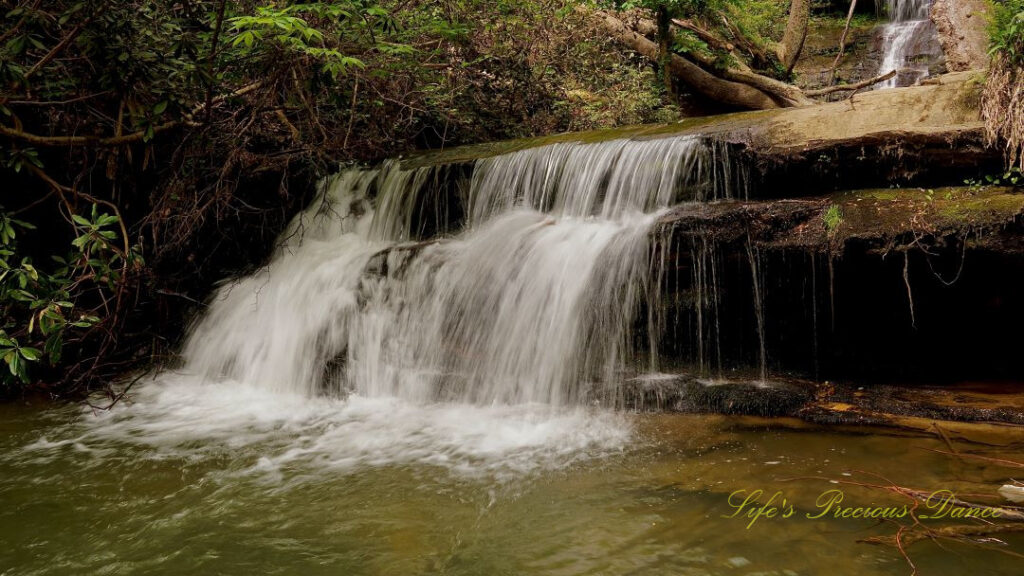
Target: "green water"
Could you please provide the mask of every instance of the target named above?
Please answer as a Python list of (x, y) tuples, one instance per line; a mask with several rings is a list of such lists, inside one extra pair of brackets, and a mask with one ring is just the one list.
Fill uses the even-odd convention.
[[(344, 425), (307, 421), (307, 427), (275, 424), (253, 438), (253, 427), (229, 422), (242, 440), (225, 433), (186, 434), (202, 420), (191, 421), (169, 441), (154, 441), (171, 433), (173, 418), (149, 428), (133, 420), (131, 404), (123, 408), (124, 422), (102, 420), (75, 407), (43, 408), (7, 405), (0, 410), (0, 574), (304, 574), (363, 575), (444, 574), (463, 575), (542, 574), (802, 575), (911, 574), (910, 568), (895, 549), (856, 542), (869, 536), (895, 533), (894, 525), (867, 520), (805, 518), (821, 491), (843, 487), (848, 504), (863, 506), (904, 503), (883, 491), (830, 483), (827, 479), (881, 481), (856, 470), (880, 474), (894, 482), (922, 489), (992, 494), (1010, 472), (979, 463), (966, 463), (924, 449), (944, 449), (944, 443), (924, 436), (896, 436), (873, 429), (855, 433), (793, 428), (786, 423), (709, 416), (619, 415), (612, 420), (629, 431), (618, 449), (549, 450), (527, 454), (542, 466), (505, 465), (526, 448), (483, 448), (453, 467), (451, 458), (431, 459), (432, 438), (405, 450), (416, 457), (343, 460), (339, 444), (321, 445), (323, 435)], [(985, 547), (948, 542), (914, 544), (908, 550), (921, 575), (1022, 574), (1024, 560), (995, 550), (1024, 552), (1023, 538), (1004, 536)], [(748, 530), (745, 519), (727, 518), (731, 491), (758, 489), (783, 492), (796, 511), (790, 518), (760, 519)], [(1010, 457), (1021, 452), (1019, 444), (986, 447), (986, 454)], [(372, 454), (379, 432), (360, 437)], [(109, 425), (117, 434), (96, 433)]]

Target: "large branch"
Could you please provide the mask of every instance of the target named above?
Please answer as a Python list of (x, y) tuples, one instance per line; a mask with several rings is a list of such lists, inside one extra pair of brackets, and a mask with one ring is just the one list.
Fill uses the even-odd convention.
[(733, 36), (737, 43), (741, 45), (758, 65), (765, 65), (771, 62), (768, 54), (752, 41), (728, 18), (724, 12), (719, 11), (718, 14), (723, 23)]
[[(114, 147), (143, 141), (147, 135), (147, 131), (139, 131), (127, 134), (108, 137), (96, 136), (45, 136), (23, 131), (16, 120), (17, 126), (13, 128), (0, 124), (0, 135), (31, 144), (42, 146), (65, 147), (81, 147), (85, 146), (104, 147)], [(172, 120), (152, 127), (152, 133), (157, 134), (179, 126), (197, 126), (193, 118), (208, 107), (205, 103), (199, 103), (191, 112), (184, 114), (183, 120)], [(242, 96), (266, 84), (262, 79), (226, 94), (221, 95), (213, 99), (213, 103), (218, 103), (231, 98)]]
[(735, 46), (731, 43), (722, 39), (694, 23), (688, 20), (675, 18), (670, 21), (673, 25), (691, 32), (708, 45), (726, 52), (731, 52), (735, 50)]
[[(8, 137), (39, 146), (89, 146), (110, 147), (133, 143), (145, 139), (146, 131), (141, 131), (119, 136), (108, 137), (88, 136), (43, 136), (0, 125), (0, 135)], [(179, 121), (171, 121), (153, 127), (153, 134), (162, 132), (179, 125)]]
[(840, 91), (845, 91), (858, 90), (889, 79), (893, 77), (897, 74), (897, 70), (892, 70), (884, 74), (852, 84), (837, 85), (815, 90), (810, 90), (804, 93), (809, 96), (821, 96)]
[[(673, 53), (668, 63), (671, 73), (699, 93), (709, 98), (738, 107), (750, 109), (766, 109), (779, 107), (778, 103), (766, 93), (753, 86), (720, 78), (706, 71), (700, 67)], [(619, 41), (652, 61), (658, 61), (659, 51), (657, 44), (629, 27), (619, 19), (604, 11), (594, 11), (590, 13), (600, 21), (604, 28)]]

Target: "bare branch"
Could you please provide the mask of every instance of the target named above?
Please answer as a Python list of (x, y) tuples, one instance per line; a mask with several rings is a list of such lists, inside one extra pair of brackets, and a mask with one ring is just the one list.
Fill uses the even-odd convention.
[(851, 0), (850, 6), (844, 29), (839, 42), (839, 51), (833, 63), (830, 73), (828, 83), (831, 84), (834, 80), (836, 70), (845, 52), (846, 42), (852, 19), (854, 15), (857, 2), (857, 0)]
[(889, 79), (896, 75), (897, 71), (892, 69), (892, 71), (857, 83), (840, 85), (814, 90), (810, 90), (803, 92), (808, 96), (821, 96), (835, 92), (844, 91), (859, 90), (872, 85)]

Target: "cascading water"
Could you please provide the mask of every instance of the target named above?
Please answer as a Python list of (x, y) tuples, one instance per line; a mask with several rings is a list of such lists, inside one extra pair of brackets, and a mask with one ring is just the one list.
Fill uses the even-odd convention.
[(184, 365), (132, 390), (131, 405), (97, 417), (80, 442), (133, 440), (185, 457), (198, 446), (260, 453), (252, 472), (274, 475), (302, 464), (333, 470), (420, 463), (468, 474), (519, 472), (621, 450), (630, 437), (630, 424), (618, 413), (593, 407), (622, 405), (623, 384), (631, 374), (658, 369), (657, 346), (664, 322), (652, 300), (665, 275), (651, 229), (670, 205), (745, 196), (743, 169), (728, 157), (728, 147), (691, 136), (658, 139), (556, 144), (479, 160), (475, 164), (405, 169), (394, 160), (372, 169), (349, 169), (325, 182), (320, 196), (290, 223), (267, 267), (222, 286), (192, 330), (182, 352)]
[(877, 85), (878, 89), (913, 85), (929, 75), (929, 65), (942, 56), (942, 50), (938, 43), (935, 27), (930, 18), (932, 0), (886, 0), (886, 9), (890, 22), (882, 29), (883, 59), (878, 73), (883, 74), (893, 70), (897, 71), (896, 76)]
[[(412, 238), (417, 201), (431, 168), (403, 171), (396, 162), (374, 170), (349, 170), (333, 180), (318, 201), (294, 221), (271, 264), (254, 275), (223, 287), (185, 346), (186, 370), (211, 379), (230, 379), (308, 395), (320, 390), (433, 402), (580, 404), (585, 399), (613, 400), (616, 374), (627, 367), (633, 346), (629, 339), (649, 276), (649, 229), (662, 210), (682, 200), (708, 200), (735, 195), (736, 179), (722, 148), (688, 136), (646, 141), (620, 140), (594, 144), (562, 143), (477, 161), (464, 203), (467, 221), (463, 232), (431, 245), (401, 243)], [(372, 260), (381, 260), (385, 274), (365, 274)]]

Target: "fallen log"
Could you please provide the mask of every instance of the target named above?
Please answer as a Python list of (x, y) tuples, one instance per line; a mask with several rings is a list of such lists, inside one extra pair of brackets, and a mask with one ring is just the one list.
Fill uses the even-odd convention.
[(971, 71), (940, 76), (928, 85), (858, 93), (855, 98), (804, 107), (757, 111), (690, 119), (674, 123), (567, 134), (457, 147), (417, 154), (402, 160), (403, 168), (469, 163), (476, 160), (538, 146), (568, 142), (596, 143), (616, 139), (651, 139), (690, 135), (698, 136), (735, 146), (759, 173), (762, 188), (751, 191), (752, 197), (784, 186), (791, 190), (819, 193), (838, 187), (863, 188), (906, 185), (925, 176), (931, 181), (963, 182), (964, 175), (1001, 169), (1001, 151), (987, 147), (976, 96), (980, 87)]
[[(708, 72), (699, 66), (673, 53), (667, 61), (671, 73), (703, 96), (729, 105), (747, 109), (766, 109), (777, 108), (781, 105), (764, 92), (749, 85), (720, 78)], [(605, 29), (620, 42), (654, 62), (659, 61), (660, 51), (657, 44), (628, 26), (621, 20), (604, 11), (593, 11), (594, 17), (600, 20)]]
[[(806, 95), (796, 86), (754, 72), (744, 65), (736, 65), (727, 67), (717, 71), (723, 79), (748, 85), (768, 95), (776, 102), (786, 107), (810, 105), (818, 103)], [(657, 35), (657, 27), (655, 23), (645, 19), (637, 19), (636, 24), (636, 31), (645, 36)], [(711, 58), (702, 58), (698, 55), (690, 55), (708, 68), (717, 64)]]

